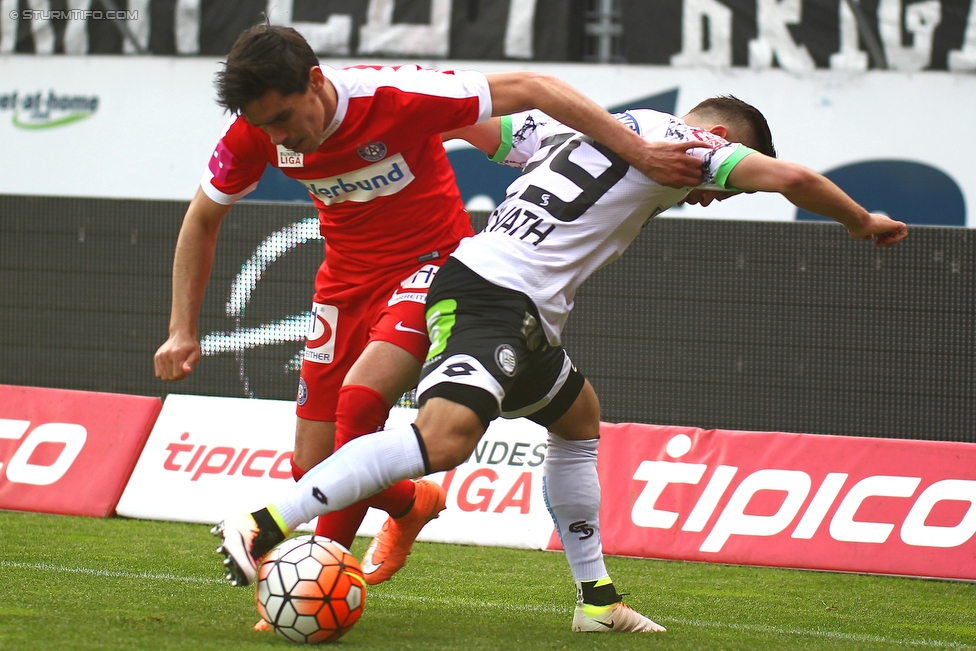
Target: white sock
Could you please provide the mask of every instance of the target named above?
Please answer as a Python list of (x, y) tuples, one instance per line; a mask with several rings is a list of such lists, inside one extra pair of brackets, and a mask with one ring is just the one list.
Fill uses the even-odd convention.
[(594, 581), (608, 576), (603, 557), (599, 520), (600, 488), (596, 464), (598, 440), (568, 441), (550, 433), (544, 466), (543, 490), (546, 503), (558, 532), (575, 581)]
[(376, 493), (402, 479), (418, 477), (425, 474), (424, 460), (416, 431), (411, 424), (397, 429), (383, 431), (360, 437), (347, 443), (325, 460), (307, 472), (282, 500), (273, 504), (287, 527), (291, 530), (319, 515), (344, 508)]

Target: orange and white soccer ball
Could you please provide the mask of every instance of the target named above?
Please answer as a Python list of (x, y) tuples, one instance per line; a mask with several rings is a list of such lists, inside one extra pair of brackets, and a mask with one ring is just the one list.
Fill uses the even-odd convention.
[(326, 537), (304, 535), (286, 540), (268, 555), (258, 570), (256, 598), (258, 612), (278, 634), (294, 642), (312, 644), (333, 642), (349, 631), (362, 614), (366, 595), (366, 588), (359, 562), (344, 546)]

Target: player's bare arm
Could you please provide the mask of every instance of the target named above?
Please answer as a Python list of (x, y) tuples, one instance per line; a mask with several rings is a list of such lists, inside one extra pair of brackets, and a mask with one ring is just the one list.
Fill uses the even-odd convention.
[(453, 130), (442, 134), (442, 138), (445, 142), (452, 139), (463, 139), (490, 157), (496, 153), (502, 142), (501, 135), (501, 117), (494, 117), (485, 122)]
[(204, 294), (212, 267), (220, 223), (231, 207), (215, 203), (199, 188), (186, 212), (178, 238), (174, 261), (172, 281), (173, 285), (169, 337), (157, 351), (154, 357), (155, 375), (162, 380), (180, 380), (186, 377), (200, 360), (201, 352), (198, 337), (197, 321)]
[(486, 74), (492, 94), (492, 115), (499, 116), (537, 108), (560, 122), (589, 136), (613, 150), (634, 167), (660, 184), (677, 188), (693, 186), (701, 183), (700, 161), (685, 152), (695, 144), (660, 141), (650, 142), (616, 120), (604, 109), (558, 78), (531, 72)]
[(801, 165), (769, 157), (759, 153), (752, 153), (738, 162), (729, 175), (728, 185), (746, 191), (777, 192), (802, 209), (833, 219), (844, 225), (852, 238), (860, 240), (872, 240), (875, 246), (886, 247), (896, 244), (907, 237), (908, 232), (906, 224), (883, 215), (870, 213), (824, 176)]

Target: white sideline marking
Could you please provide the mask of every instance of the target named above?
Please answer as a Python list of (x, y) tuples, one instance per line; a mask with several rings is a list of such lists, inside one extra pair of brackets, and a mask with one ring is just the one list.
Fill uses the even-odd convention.
[[(877, 636), (847, 633), (825, 630), (784, 628), (766, 625), (741, 624), (671, 617), (664, 616), (655, 620), (666, 626), (671, 623), (698, 627), (717, 628), (784, 635), (811, 637), (831, 640), (907, 646), (955, 649), (976, 651), (976, 645), (936, 640), (918, 639), (895, 639)], [(403, 595), (369, 590), (368, 595), (372, 598), (387, 599), (395, 601), (408, 601), (477, 609), (491, 609), (521, 612), (536, 612), (566, 615), (572, 612), (572, 608), (535, 605), (525, 605), (459, 598), (450, 598), (415, 595)], [(54, 572), (74, 573), (101, 577), (143, 579), (206, 584), (224, 584), (222, 579), (139, 572), (114, 571), (40, 563), (24, 563), (0, 560), (0, 568), (10, 568)]]
[[(654, 620), (663, 625), (674, 623), (688, 626), (718, 628), (785, 635), (812, 637), (832, 640), (856, 642), (886, 644), (905, 646), (976, 650), (976, 646), (967, 644), (934, 640), (901, 640), (869, 635), (845, 633), (826, 630), (811, 630), (784, 628), (765, 625), (738, 624), (687, 619), (663, 616)], [(573, 609), (548, 606), (536, 606), (511, 604), (477, 600), (409, 595), (402, 595), (380, 592), (368, 591), (368, 597), (446, 605), (454, 607), (489, 608), (521, 612), (540, 612), (564, 615), (571, 614)]]
[(56, 565), (44, 563), (23, 563), (0, 560), (0, 568), (11, 567), (11, 568), (82, 574), (101, 577), (161, 580), (175, 581), (187, 583), (221, 583), (222, 579), (213, 579), (197, 577), (188, 577), (166, 574), (161, 574), (145, 572), (140, 573), (132, 572), (101, 570), (86, 568), (74, 568), (61, 565)]

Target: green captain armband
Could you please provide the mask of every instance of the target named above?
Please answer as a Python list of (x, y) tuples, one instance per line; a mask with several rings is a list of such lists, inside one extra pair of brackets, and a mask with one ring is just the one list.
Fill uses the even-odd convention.
[(741, 192), (741, 190), (726, 185), (728, 177), (735, 166), (744, 158), (748, 155), (757, 151), (741, 144), (719, 167), (715, 176), (715, 183), (728, 191)]
[(512, 119), (510, 115), (501, 116), (501, 143), (495, 154), (489, 158), (492, 162), (503, 163), (512, 149), (513, 144), (512, 133)]

